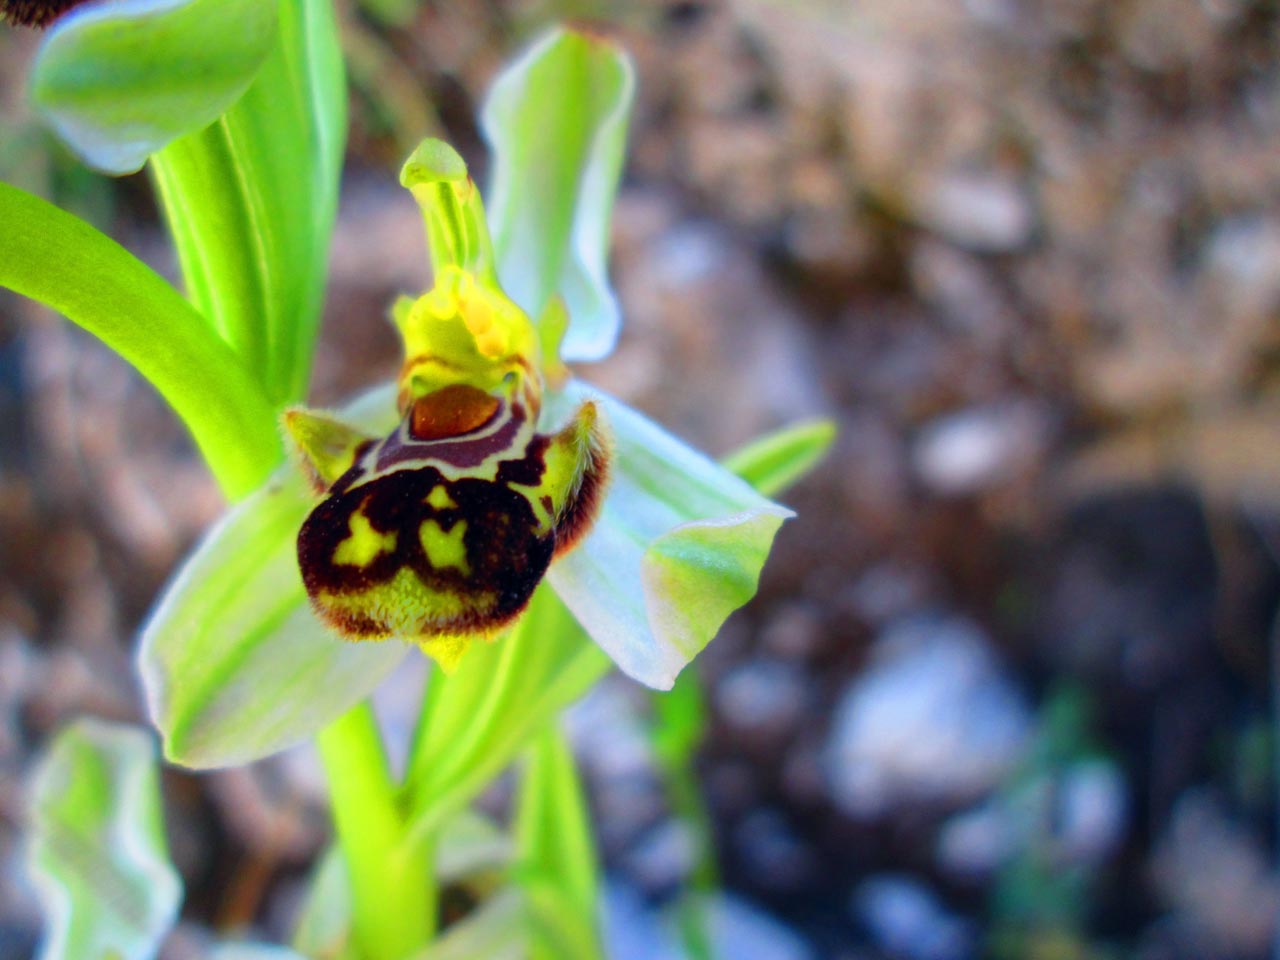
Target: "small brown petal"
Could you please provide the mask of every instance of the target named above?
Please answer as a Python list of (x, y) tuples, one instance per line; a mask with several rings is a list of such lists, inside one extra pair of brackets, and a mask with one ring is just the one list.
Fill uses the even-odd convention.
[(17, 25), (41, 28), (49, 25), (55, 20), (73, 8), (87, 1), (85, 0), (0, 0), (0, 18)]

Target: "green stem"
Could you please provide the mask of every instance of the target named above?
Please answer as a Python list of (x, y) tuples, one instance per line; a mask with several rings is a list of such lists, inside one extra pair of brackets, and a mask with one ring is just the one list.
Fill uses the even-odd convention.
[(656, 757), (661, 768), (669, 806), (674, 816), (685, 824), (693, 840), (694, 850), (693, 868), (679, 902), (679, 926), (686, 950), (693, 960), (709, 960), (713, 956), (705, 906), (719, 885), (714, 845), (712, 820), (700, 788), (694, 765), (697, 751), (704, 737), (707, 710), (697, 673), (691, 666), (679, 674), (671, 691), (653, 696), (655, 719), (653, 737)]
[(398, 789), (389, 768), (372, 710), (366, 701), (320, 732), (317, 742), (329, 782), (333, 816), (339, 847), (346, 863), (352, 893), (354, 934), (362, 958), (369, 960), (403, 960), (427, 944), (433, 934), (436, 909), (436, 892), (429, 854), (405, 842), (405, 824), (397, 799)]
[(256, 488), (282, 458), (273, 407), (258, 382), (235, 354), (220, 340), (204, 317), (162, 278), (125, 249), (83, 221), (39, 198), (0, 182), (0, 285), (50, 306), (103, 341), (152, 384), (184, 422), (225, 493), (233, 499)]

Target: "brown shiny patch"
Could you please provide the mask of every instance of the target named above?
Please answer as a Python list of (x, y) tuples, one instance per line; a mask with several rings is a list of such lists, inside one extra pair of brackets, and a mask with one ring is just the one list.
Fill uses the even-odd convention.
[(413, 404), (410, 423), (410, 434), (413, 439), (426, 442), (450, 438), (477, 430), (490, 420), (500, 407), (498, 399), (474, 387), (466, 385), (453, 385), (419, 398)]

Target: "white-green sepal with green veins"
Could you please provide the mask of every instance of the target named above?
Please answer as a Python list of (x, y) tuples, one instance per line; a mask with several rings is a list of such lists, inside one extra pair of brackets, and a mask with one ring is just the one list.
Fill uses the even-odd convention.
[(81, 960), (114, 956), (123, 960), (151, 960), (174, 921), (182, 894), (180, 876), (169, 861), (163, 826), (155, 750), (151, 736), (139, 729), (85, 718), (59, 734), (37, 766), (30, 795), (31, 829), (28, 864), (47, 922), (40, 960)]
[(592, 396), (603, 404), (616, 438), (612, 485), (595, 527), (579, 547), (552, 566), (547, 579), (587, 632), (630, 677), (657, 689), (669, 689), (680, 670), (714, 637), (727, 616), (755, 595), (759, 575), (779, 526), (794, 513), (762, 496), (737, 476), (690, 448), (626, 405), (574, 381), (556, 400), (570, 405)]
[[(327, 632), (308, 607), (296, 560), (296, 533), (315, 500), (307, 481), (293, 465), (284, 465), (264, 486), (240, 502), (208, 533), (165, 590), (143, 632), (138, 661), (151, 719), (161, 734), (166, 759), (193, 768), (213, 768), (247, 763), (303, 741), (366, 697), (409, 651), (402, 642), (350, 644)], [(394, 387), (373, 389), (343, 409), (343, 417), (361, 429), (383, 430), (394, 417)]]
[(267, 56), (277, 33), (276, 0), (118, 0), (84, 6), (68, 14), (50, 30), (35, 60), (30, 79), (31, 98), (64, 141), (90, 165), (108, 173), (121, 174), (137, 171), (149, 155), (181, 136), (202, 129), (223, 113), (244, 93)]
[(172, 762), (195, 768), (213, 768), (249, 762), (305, 740), (368, 695), (408, 651), (402, 643), (352, 645), (330, 634), (310, 611), (297, 566), (294, 537), (314, 500), (302, 478), (289, 466), (261, 489), (239, 503), (209, 534), (169, 587), (145, 629), (139, 659), (151, 718), (163, 736), (165, 756)]
[(599, 361), (613, 350), (620, 324), (620, 311), (606, 274), (609, 224), (622, 169), (635, 81), (632, 63), (618, 45), (587, 33), (560, 28), (547, 33), (498, 77), (485, 104), (481, 123), (493, 152), (494, 177), (486, 198), (500, 278), (506, 293), (530, 315), (538, 318), (553, 295), (562, 296), (572, 321), (561, 350), (566, 361)]

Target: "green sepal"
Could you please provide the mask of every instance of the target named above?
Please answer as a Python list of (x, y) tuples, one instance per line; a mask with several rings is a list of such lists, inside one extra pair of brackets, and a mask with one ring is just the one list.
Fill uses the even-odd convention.
[(354, 464), (357, 450), (362, 444), (372, 439), (369, 434), (325, 413), (301, 408), (292, 408), (285, 411), (280, 420), (296, 463), (315, 490), (320, 492), (328, 488)]
[(140, 729), (84, 718), (60, 733), (53, 741), (34, 772), (31, 799), (32, 820), (28, 865), (48, 923), (41, 960), (82, 960), (111, 956), (123, 960), (151, 960), (175, 920), (182, 893), (181, 879), (169, 859), (164, 834), (158, 772), (152, 737)]
[(563, 344), (562, 358), (571, 361), (600, 360), (612, 350), (620, 324), (620, 310), (608, 281), (607, 256), (610, 218), (622, 170), (628, 124), (635, 86), (634, 71), (628, 56), (615, 43), (595, 34), (562, 28), (550, 31), (501, 73), (487, 98), (481, 124), (493, 151), (493, 176), (489, 192), (489, 218), (501, 281), (508, 295), (532, 317), (540, 317), (547, 301), (557, 294), (564, 299), (571, 323)]
[(231, 106), (247, 89), (271, 48), (277, 30), (276, 0), (124, 0), (83, 6), (62, 19), (49, 32), (31, 68), (30, 97), (64, 141), (89, 164), (113, 175), (139, 170), (149, 154), (184, 135), (208, 125)]

